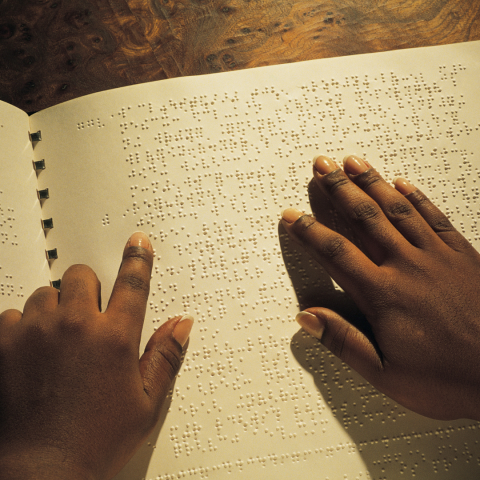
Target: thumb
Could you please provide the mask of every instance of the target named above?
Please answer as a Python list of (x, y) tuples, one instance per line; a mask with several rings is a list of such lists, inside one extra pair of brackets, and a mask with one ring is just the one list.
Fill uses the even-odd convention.
[(382, 361), (375, 347), (370, 339), (358, 329), (337, 313), (331, 310), (324, 308), (311, 308), (297, 314), (296, 319), (303, 329), (308, 333), (319, 339), (325, 347), (368, 380), (373, 383), (383, 369)]
[(154, 403), (159, 407), (167, 395), (172, 383), (180, 368), (183, 348), (187, 341), (193, 324), (193, 318), (188, 315), (181, 317), (176, 317), (164, 323), (151, 337), (146, 346), (144, 354), (141, 356), (139, 365), (145, 393), (149, 396)]

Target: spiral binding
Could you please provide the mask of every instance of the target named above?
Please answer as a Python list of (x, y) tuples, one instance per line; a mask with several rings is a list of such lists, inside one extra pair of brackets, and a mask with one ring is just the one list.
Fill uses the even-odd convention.
[(44, 200), (49, 198), (49, 191), (47, 187), (46, 189), (40, 190), (37, 189), (37, 195), (39, 199), (40, 200)]
[[(44, 201), (50, 198), (49, 189), (45, 188), (46, 189), (37, 190), (37, 195), (39, 200), (42, 205)], [(41, 222), (42, 227), (45, 232), (53, 228), (54, 226), (52, 217), (47, 219), (42, 219)], [(50, 262), (58, 258), (58, 253), (56, 248), (52, 249), (45, 250), (47, 260)], [(38, 173), (46, 168), (45, 161), (44, 159), (36, 161), (33, 161), (33, 166), (34, 170)], [(33, 133), (29, 133), (30, 139), (32, 143), (42, 141), (41, 130)], [(60, 289), (61, 279), (50, 281), (52, 288)]]
[(43, 219), (41, 220), (42, 226), (43, 229), (45, 230), (49, 229), (53, 229), (53, 219), (51, 218), (47, 219)]
[(40, 129), (39, 131), (33, 133), (29, 133), (31, 141), (34, 142), (42, 141), (41, 133)]
[(44, 159), (37, 161), (33, 161), (33, 166), (35, 171), (43, 170), (46, 168), (45, 165), (45, 160)]

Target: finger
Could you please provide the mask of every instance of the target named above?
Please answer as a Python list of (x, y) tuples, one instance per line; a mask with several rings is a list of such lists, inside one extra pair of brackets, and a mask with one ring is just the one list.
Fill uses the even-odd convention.
[(193, 318), (187, 315), (182, 317), (177, 317), (166, 322), (154, 333), (147, 344), (145, 351), (140, 360), (140, 371), (144, 385), (144, 390), (158, 409), (159, 409), (169, 390), (173, 381), (179, 370), (181, 363), (182, 350), (189, 337), (193, 322)]
[(139, 343), (145, 315), (150, 286), (151, 273), (153, 264), (153, 250), (147, 236), (142, 232), (136, 232), (129, 239), (124, 249), (122, 262), (112, 293), (108, 306), (105, 313), (110, 317), (118, 320), (120, 317), (124, 326), (132, 337), (132, 340)]
[(380, 265), (391, 252), (404, 251), (409, 245), (398, 231), (392, 225), (376, 202), (351, 181), (347, 174), (340, 169), (327, 157), (321, 157), (322, 161), (315, 159), (314, 173), (315, 181), (331, 199), (335, 207), (349, 223), (360, 238), (366, 251), (376, 264)]
[(320, 340), (325, 347), (327, 348), (335, 355), (354, 369), (370, 382), (376, 385), (378, 385), (383, 368), (382, 360), (376, 348), (370, 339), (363, 333), (338, 314), (326, 308), (311, 308), (296, 315), (296, 319), (305, 331)]
[(292, 208), (288, 208), (282, 214), (282, 223), (287, 232), (318, 262), (322, 265), (331, 277), (346, 291), (364, 312), (368, 312), (368, 298), (375, 287), (380, 275), (380, 269), (362, 252), (354, 245), (341, 235), (331, 230), (318, 222), (312, 217)]
[(468, 251), (473, 249), (472, 246), (465, 237), (454, 228), (447, 216), (440, 211), (428, 198), (428, 197), (409, 182), (402, 178), (395, 178), (395, 188), (409, 201), (439, 238), (447, 245), (454, 250), (459, 251)]
[(79, 264), (70, 266), (65, 272), (62, 278), (59, 299), (59, 305), (63, 306), (67, 305), (74, 307), (96, 311), (100, 311), (101, 307), (100, 293), (101, 289), (100, 283), (94, 271), (89, 266)]
[(44, 313), (53, 311), (58, 305), (59, 301), (59, 292), (56, 288), (44, 286), (37, 289), (34, 292), (27, 300), (24, 307), (23, 314), (26, 315), (31, 311), (35, 312)]
[(12, 347), (16, 350), (18, 350), (18, 345), (16, 345), (17, 340), (17, 336), (15, 330), (22, 318), (22, 313), (19, 311), (14, 309), (10, 309), (5, 311), (0, 314), (0, 366), (4, 358), (2, 354), (6, 354), (7, 350)]
[(379, 205), (388, 220), (402, 235), (406, 239), (413, 245), (419, 248), (423, 248), (430, 247), (438, 243), (439, 239), (424, 219), (408, 200), (382, 178), (381, 175), (372, 168), (362, 159), (356, 156), (351, 155), (344, 158), (344, 171), (348, 174), (355, 184), (359, 187)]
[(14, 349), (18, 349), (18, 345), (15, 345), (17, 338), (15, 334), (15, 328), (22, 318), (22, 314), (19, 310), (10, 309), (5, 311), (0, 314), (0, 366), (4, 358), (3, 356), (7, 351), (7, 349), (13, 346)]
[(10, 309), (5, 311), (0, 314), (0, 329), (2, 329), (0, 335), (0, 342), (5, 335), (9, 335), (5, 333), (7, 329), (14, 325), (22, 319), (22, 313), (19, 311), (14, 309)]

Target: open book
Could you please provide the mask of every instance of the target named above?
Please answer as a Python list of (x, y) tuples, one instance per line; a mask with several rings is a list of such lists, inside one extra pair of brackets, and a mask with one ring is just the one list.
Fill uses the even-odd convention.
[(480, 474), (479, 426), (472, 421), (436, 422), (414, 415), (383, 396), (310, 337), (300, 332), (293, 317), (304, 306), (349, 302), (319, 266), (288, 240), (278, 223), (281, 210), (289, 206), (310, 212), (308, 193), (312, 158), (320, 152), (339, 160), (352, 152), (367, 158), (388, 180), (401, 174), (420, 186), (479, 249), (480, 121), (480, 42), (330, 59), (188, 78), (178, 78), (102, 92), (55, 106), (30, 117), (12, 106), (0, 103), (0, 141), (2, 174), (0, 178), (1, 245), (0, 262), (1, 308), (21, 308), (36, 287), (58, 280), (71, 263), (87, 263), (100, 277), (104, 302), (109, 296), (127, 238), (138, 229), (149, 234), (156, 254), (143, 343), (167, 317), (190, 312), (196, 320), (182, 368), (158, 428), (117, 479), (317, 479), (478, 478)]

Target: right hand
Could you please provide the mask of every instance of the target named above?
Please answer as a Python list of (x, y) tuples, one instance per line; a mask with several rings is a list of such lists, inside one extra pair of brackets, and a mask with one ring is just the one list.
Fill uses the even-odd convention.
[(376, 171), (360, 158), (351, 156), (346, 159), (344, 172), (327, 157), (317, 157), (314, 169), (315, 181), (349, 223), (364, 245), (364, 252), (341, 235), (329, 229), (310, 216), (293, 209), (286, 209), (282, 222), (288, 233), (312, 255), (355, 302), (369, 322), (370, 332), (361, 331), (335, 312), (320, 306), (303, 311), (296, 317), (304, 329), (319, 339), (324, 345), (381, 391), (409, 409), (429, 417), (446, 420), (463, 417), (480, 420), (480, 255), (452, 225), (444, 214), (428, 200), (426, 196), (404, 179), (396, 180), (396, 189), (386, 183)]

